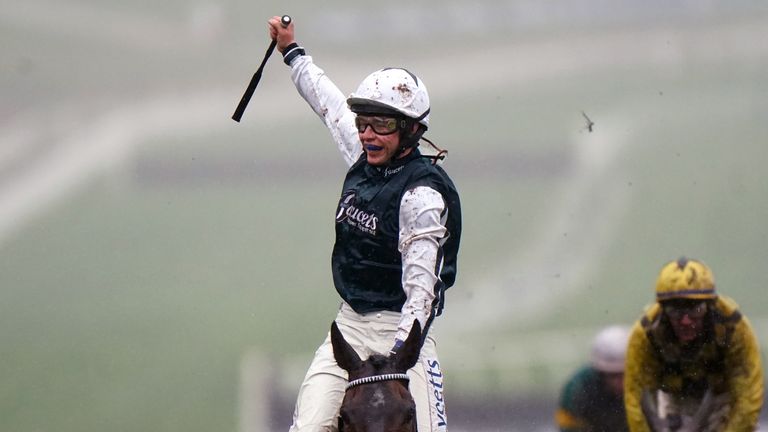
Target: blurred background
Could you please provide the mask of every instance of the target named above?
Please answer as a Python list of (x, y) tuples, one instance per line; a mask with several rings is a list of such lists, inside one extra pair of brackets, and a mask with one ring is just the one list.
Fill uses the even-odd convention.
[(288, 12), (295, 19), (297, 39), (347, 94), (369, 73), (384, 66), (406, 66), (426, 81), (432, 100), (431, 129), (426, 136), (450, 152), (444, 164), (461, 192), (464, 224), (458, 281), (448, 292), (446, 310), (435, 327), (447, 384), (448, 412), (456, 431), (551, 431), (558, 392), (566, 377), (588, 359), (590, 339), (602, 325), (633, 322), (652, 299), (656, 274), (665, 262), (683, 255), (701, 259), (713, 268), (720, 292), (735, 298), (752, 322), (763, 347), (768, 346), (768, 225), (768, 38), (768, 5), (760, 0), (702, 1), (519, 0), (391, 2), (195, 0), (158, 2), (106, 0), (31, 0), (4, 3), (0, 11), (0, 302), (0, 431), (284, 431), (290, 423), (293, 402), (304, 372), (335, 315), (339, 300), (330, 277), (333, 218), (345, 166), (325, 129), (296, 92), (278, 53), (271, 59), (241, 124), (229, 119), (268, 45), (267, 18)]

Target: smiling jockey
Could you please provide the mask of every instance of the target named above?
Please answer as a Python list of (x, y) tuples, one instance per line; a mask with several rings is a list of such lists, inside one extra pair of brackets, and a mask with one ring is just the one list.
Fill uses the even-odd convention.
[[(363, 359), (372, 353), (396, 352), (417, 319), (424, 331), (419, 362), (409, 371), (411, 392), (416, 403), (419, 432), (446, 431), (447, 422), (443, 392), (443, 377), (430, 327), (434, 318), (441, 313), (446, 289), (454, 284), (461, 227), (461, 214), (458, 194), (451, 180), (436, 160), (422, 155), (418, 148), (419, 141), (429, 126), (430, 103), (426, 87), (420, 79), (405, 69), (385, 68), (370, 74), (348, 99), (342, 93), (294, 40), (294, 25), (280, 26), (280, 16), (269, 20), (270, 34), (291, 70), (291, 77), (299, 93), (324, 123), (349, 167), (343, 185), (335, 219), (336, 236), (331, 261), (334, 286), (342, 300), (336, 322), (344, 337)], [(334, 360), (329, 336), (318, 349), (299, 390), (291, 431), (335, 431), (339, 409), (345, 390), (347, 375)]]

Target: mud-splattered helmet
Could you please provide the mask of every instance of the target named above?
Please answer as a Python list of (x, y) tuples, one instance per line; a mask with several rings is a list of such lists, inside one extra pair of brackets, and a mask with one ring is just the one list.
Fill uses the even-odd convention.
[(385, 68), (369, 74), (361, 83), (356, 91), (349, 96), (347, 103), (352, 111), (359, 114), (372, 114), (387, 115), (398, 114), (414, 120), (424, 126), (425, 129), (429, 127), (429, 117), (430, 105), (429, 96), (425, 85), (418, 77), (405, 69), (399, 68)]

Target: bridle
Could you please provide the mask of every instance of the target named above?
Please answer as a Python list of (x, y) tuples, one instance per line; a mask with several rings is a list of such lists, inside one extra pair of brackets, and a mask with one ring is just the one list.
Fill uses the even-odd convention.
[[(366, 384), (394, 380), (403, 380), (409, 383), (409, 376), (404, 373), (391, 373), (389, 374), (375, 375), (361, 378), (350, 381), (346, 386), (345, 391), (357, 386)], [(414, 420), (412, 424), (413, 428), (413, 432), (417, 432), (417, 424)], [(342, 420), (339, 416), (339, 430), (343, 430)]]
[(346, 385), (345, 392), (352, 388), (356, 386), (366, 384), (379, 382), (393, 380), (402, 380), (409, 381), (409, 376), (404, 373), (391, 373), (389, 374), (375, 375), (361, 378), (351, 381)]

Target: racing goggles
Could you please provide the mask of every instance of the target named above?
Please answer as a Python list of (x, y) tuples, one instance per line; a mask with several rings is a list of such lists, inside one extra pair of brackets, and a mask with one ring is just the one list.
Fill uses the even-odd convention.
[(669, 318), (677, 320), (681, 319), (685, 315), (692, 319), (696, 319), (703, 318), (706, 314), (708, 309), (706, 302), (700, 302), (695, 304), (686, 306), (676, 305), (667, 305), (664, 307), (664, 311)]
[(400, 128), (401, 119), (392, 117), (357, 115), (355, 119), (355, 124), (359, 133), (364, 133), (367, 127), (370, 126), (374, 133), (381, 135), (389, 135), (397, 132)]

